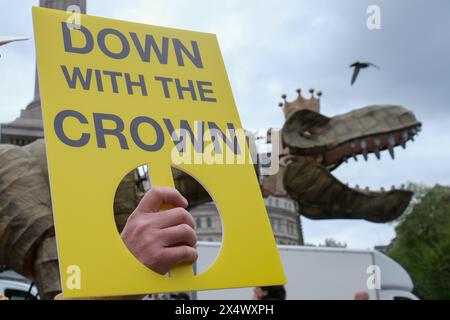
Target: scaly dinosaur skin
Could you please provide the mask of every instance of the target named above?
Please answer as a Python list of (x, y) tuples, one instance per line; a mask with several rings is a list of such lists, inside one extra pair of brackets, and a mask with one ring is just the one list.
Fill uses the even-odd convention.
[[(46, 255), (47, 250), (43, 247), (44, 239), (51, 237), (53, 233), (53, 224), (50, 195), (47, 176), (37, 159), (31, 152), (31, 147), (18, 147), (10, 145), (0, 145), (0, 263), (34, 280), (34, 276), (35, 260), (38, 264), (48, 262), (51, 255)], [(42, 272), (38, 272), (37, 278), (41, 276)], [(47, 290), (42, 290), (45, 297)], [(54, 278), (59, 282), (59, 277)]]

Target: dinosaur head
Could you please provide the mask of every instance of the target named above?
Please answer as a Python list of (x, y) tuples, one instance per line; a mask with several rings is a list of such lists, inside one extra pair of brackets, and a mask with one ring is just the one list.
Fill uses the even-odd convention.
[[(412, 141), (421, 128), (421, 123), (417, 121), (412, 112), (400, 106), (390, 105), (373, 105), (333, 117), (326, 117), (320, 113), (319, 97), (305, 100), (299, 93), (299, 98), (293, 102), (285, 102), (283, 106), (286, 118), (282, 131), (282, 139), (284, 146), (288, 148), (290, 154), (284, 160), (286, 164), (283, 180), (284, 187), (287, 193), (298, 202), (301, 213), (309, 218), (320, 219), (364, 219), (376, 222), (386, 222), (396, 218), (402, 214), (410, 202), (412, 195), (410, 191), (393, 189), (389, 191), (351, 188), (333, 176), (331, 171), (350, 158), (357, 160), (359, 154), (367, 161), (370, 153), (379, 159), (382, 153), (388, 153), (394, 160), (396, 147), (406, 148), (407, 141)], [(304, 100), (309, 101), (305, 108)]]

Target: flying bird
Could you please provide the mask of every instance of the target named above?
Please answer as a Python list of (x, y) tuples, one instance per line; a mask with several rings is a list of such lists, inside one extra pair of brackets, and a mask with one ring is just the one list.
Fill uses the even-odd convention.
[(360, 70), (363, 69), (370, 67), (370, 66), (380, 69), (378, 66), (372, 63), (368, 62), (359, 62), (359, 61), (350, 65), (350, 68), (354, 68), (354, 69), (351, 81), (351, 85), (353, 85), (356, 80)]

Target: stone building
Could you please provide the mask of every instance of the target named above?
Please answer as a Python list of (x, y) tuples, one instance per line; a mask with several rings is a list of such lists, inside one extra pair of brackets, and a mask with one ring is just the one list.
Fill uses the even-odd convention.
[[(294, 201), (286, 198), (269, 197), (264, 199), (275, 238), (278, 244), (291, 245), (304, 245), (300, 216), (296, 210), (296, 205)], [(221, 219), (216, 207), (213, 203), (209, 203), (197, 207), (190, 210), (195, 220), (197, 236), (199, 241), (222, 242), (222, 226)]]
[(293, 245), (304, 245), (301, 219), (296, 207), (296, 203), (292, 199), (275, 197), (270, 196), (270, 197), (264, 199), (274, 234), (278, 244)]

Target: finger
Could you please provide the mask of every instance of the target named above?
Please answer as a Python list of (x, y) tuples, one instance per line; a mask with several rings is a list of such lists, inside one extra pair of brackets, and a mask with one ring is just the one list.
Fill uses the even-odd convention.
[(186, 224), (181, 224), (160, 230), (161, 238), (165, 247), (170, 247), (174, 246), (187, 245), (192, 247), (196, 245), (197, 239), (196, 234), (193, 228)]
[(173, 266), (183, 262), (191, 262), (191, 263), (196, 261), (198, 257), (198, 251), (194, 248), (189, 246), (183, 245), (184, 246), (171, 247), (165, 248), (162, 253), (162, 256), (168, 264), (168, 265)]
[(178, 207), (164, 211), (164, 214), (157, 214), (155, 215), (157, 219), (155, 219), (155, 227), (162, 229), (182, 224), (187, 224), (193, 229), (195, 229), (194, 219), (190, 213), (184, 209)]
[(171, 205), (175, 207), (181, 207), (186, 208), (188, 205), (188, 201), (181, 195), (179, 191), (174, 188), (164, 187), (152, 187), (144, 196), (141, 200), (137, 208), (139, 212), (158, 212), (163, 205)]

